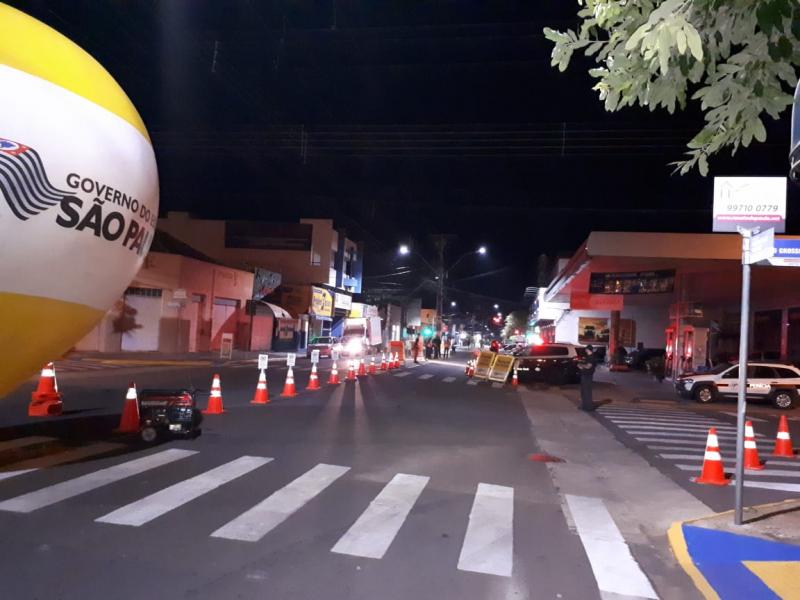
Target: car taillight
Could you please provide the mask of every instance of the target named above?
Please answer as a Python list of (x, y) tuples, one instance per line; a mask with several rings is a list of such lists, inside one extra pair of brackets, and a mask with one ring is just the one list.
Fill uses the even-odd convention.
[(179, 397), (175, 403), (176, 406), (187, 406), (192, 407), (193, 403), (191, 395), (187, 394), (184, 394)]

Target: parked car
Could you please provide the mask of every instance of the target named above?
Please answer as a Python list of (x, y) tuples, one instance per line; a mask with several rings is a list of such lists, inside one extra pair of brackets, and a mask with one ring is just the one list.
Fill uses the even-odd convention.
[(644, 348), (640, 350), (633, 350), (625, 356), (624, 361), (630, 368), (644, 370), (646, 367), (646, 362), (654, 358), (663, 358), (665, 355), (665, 350), (662, 348)]
[(307, 347), (306, 356), (310, 358), (312, 350), (320, 350), (320, 357), (331, 357), (333, 349), (341, 351), (341, 346), (338, 338), (330, 336), (319, 336), (311, 339), (311, 340)]
[[(757, 362), (748, 364), (747, 373), (747, 399), (769, 401), (779, 409), (791, 409), (797, 400), (800, 387), (800, 369), (791, 365), (776, 363)], [(678, 378), (675, 383), (676, 392), (681, 396), (693, 398), (700, 403), (710, 403), (723, 398), (735, 398), (738, 394), (738, 386), (739, 366), (734, 364), (723, 363), (704, 373), (687, 373)]]
[(550, 344), (533, 345), (527, 346), (521, 351), (516, 354), (517, 358), (515, 365), (518, 371), (518, 376), (521, 382), (536, 381), (541, 381), (557, 385), (569, 383), (576, 383), (580, 381), (580, 371), (577, 364), (586, 356), (585, 348), (567, 343), (548, 343)]

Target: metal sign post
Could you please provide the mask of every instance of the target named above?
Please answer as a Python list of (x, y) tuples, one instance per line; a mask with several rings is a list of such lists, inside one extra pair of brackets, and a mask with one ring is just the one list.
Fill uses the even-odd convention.
[(740, 227), (739, 232), (742, 237), (742, 289), (740, 331), (738, 384), (736, 457), (735, 482), (735, 502), (734, 521), (736, 525), (741, 525), (743, 521), (743, 490), (744, 468), (743, 462), (744, 446), (744, 431), (746, 412), (747, 371), (749, 328), (751, 261), (750, 253), (752, 237), (759, 229), (751, 230)]

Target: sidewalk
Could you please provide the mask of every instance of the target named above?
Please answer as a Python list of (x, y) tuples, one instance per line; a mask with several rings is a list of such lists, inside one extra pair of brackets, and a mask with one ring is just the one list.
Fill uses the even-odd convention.
[[(541, 451), (564, 461), (548, 463), (555, 484), (562, 494), (602, 498), (637, 560), (653, 583), (661, 599), (683, 599), (699, 597), (692, 583), (682, 572), (669, 547), (667, 531), (676, 520), (693, 518), (711, 512), (707, 506), (649, 464), (645, 459), (623, 445), (593, 416), (577, 410), (577, 405), (558, 388), (542, 391), (520, 388), (520, 395)], [(606, 598), (620, 598), (609, 594)]]
[(789, 500), (779, 503), (746, 508), (744, 513), (745, 525), (734, 526), (732, 511), (710, 515), (699, 519), (677, 522), (670, 528), (669, 539), (674, 552), (682, 566), (705, 598), (722, 600), (746, 598), (752, 600), (783, 598), (788, 600), (800, 598), (800, 500)]

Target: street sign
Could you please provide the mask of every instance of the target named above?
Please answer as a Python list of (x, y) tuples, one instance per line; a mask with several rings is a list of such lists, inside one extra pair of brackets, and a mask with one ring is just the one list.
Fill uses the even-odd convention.
[(317, 349), (311, 351), (311, 363), (315, 364), (319, 363), (320, 355), (320, 351)]
[(766, 261), (773, 266), (784, 266), (795, 267), (800, 266), (800, 238), (775, 238), (772, 256)]
[(258, 369), (260, 370), (264, 370), (268, 369), (268, 363), (269, 355), (265, 354), (259, 354), (258, 357)]
[(186, 300), (187, 298), (187, 293), (186, 289), (178, 288), (173, 291), (173, 299), (176, 300)]
[(756, 264), (768, 259), (772, 258), (775, 250), (774, 246), (775, 240), (773, 228), (769, 228), (753, 236), (751, 240), (750, 255), (750, 264)]
[(740, 228), (751, 229), (758, 227), (762, 229), (770, 227), (777, 233), (783, 233), (785, 229), (787, 185), (786, 177), (714, 177), (713, 232), (737, 232)]
[(340, 357), (340, 352), (337, 350), (332, 350), (331, 355), (332, 360), (334, 361), (338, 361)]
[(288, 367), (294, 367), (296, 363), (296, 353), (287, 353), (286, 363)]

